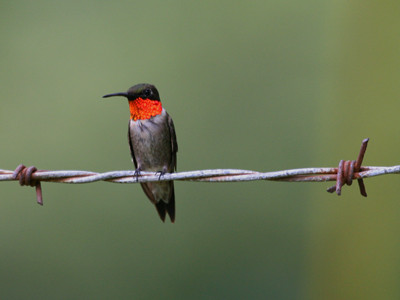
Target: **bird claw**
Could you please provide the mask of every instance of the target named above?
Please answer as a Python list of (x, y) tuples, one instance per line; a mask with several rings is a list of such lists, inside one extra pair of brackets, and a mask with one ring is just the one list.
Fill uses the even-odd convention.
[(141, 174), (141, 169), (139, 168), (137, 168), (134, 173), (133, 177), (136, 178), (136, 182), (138, 182), (138, 179)]
[(162, 176), (167, 172), (163, 171), (158, 171), (154, 174), (156, 175), (159, 174), (159, 176), (158, 180), (160, 180)]

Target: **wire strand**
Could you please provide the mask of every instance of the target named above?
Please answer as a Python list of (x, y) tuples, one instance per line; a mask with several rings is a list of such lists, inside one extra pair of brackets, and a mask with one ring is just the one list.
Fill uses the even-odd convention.
[[(234, 182), (263, 180), (297, 182), (315, 182), (336, 181), (337, 168), (302, 168), (298, 169), (294, 169), (270, 172), (260, 172), (248, 170), (232, 169), (215, 169), (190, 171), (175, 173), (167, 173), (161, 176), (152, 172), (142, 172), (136, 178), (135, 171), (124, 170), (120, 171), (112, 171), (103, 173), (99, 173), (90, 171), (70, 170), (64, 170), (50, 171), (38, 170), (32, 174), (32, 179), (36, 181), (78, 184), (89, 183), (101, 181), (120, 183), (133, 183), (177, 180), (182, 181), (221, 182)], [(359, 172), (354, 174), (354, 179), (372, 177), (389, 174), (400, 174), (400, 165), (388, 167), (380, 166), (373, 166), (361, 167)], [(0, 181), (13, 181), (18, 179), (13, 178), (13, 171), (0, 169)]]
[(38, 204), (43, 205), (41, 181), (80, 184), (101, 181), (120, 183), (136, 183), (177, 180), (186, 181), (215, 182), (237, 182), (263, 180), (297, 182), (315, 182), (336, 181), (335, 185), (326, 189), (331, 193), (335, 192), (339, 196), (344, 185), (352, 185), (353, 179), (357, 179), (361, 196), (368, 197), (363, 179), (365, 178), (388, 174), (396, 174), (400, 173), (400, 165), (389, 167), (361, 167), (369, 139), (365, 138), (362, 142), (359, 154), (356, 160), (341, 160), (337, 168), (310, 168), (294, 169), (263, 173), (255, 171), (232, 169), (223, 169), (201, 170), (176, 173), (161, 174), (159, 173), (128, 171), (115, 171), (100, 173), (87, 171), (69, 170), (52, 171), (40, 170), (33, 166), (25, 167), (22, 163), (13, 171), (0, 169), (0, 181), (7, 181), (18, 180), (20, 184), (35, 187)]

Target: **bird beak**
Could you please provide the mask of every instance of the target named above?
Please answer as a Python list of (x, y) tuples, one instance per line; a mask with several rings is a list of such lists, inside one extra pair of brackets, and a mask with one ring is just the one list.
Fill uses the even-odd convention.
[(116, 93), (104, 95), (102, 98), (106, 98), (116, 96), (122, 96), (127, 98), (128, 96), (129, 95), (125, 92), (120, 92), (122, 93)]

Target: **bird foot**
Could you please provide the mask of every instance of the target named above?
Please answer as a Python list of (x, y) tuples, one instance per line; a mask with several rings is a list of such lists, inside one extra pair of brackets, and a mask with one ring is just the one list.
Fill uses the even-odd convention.
[(139, 166), (135, 171), (133, 177), (136, 178), (136, 182), (138, 182), (138, 179), (141, 174), (141, 170)]
[(154, 174), (156, 175), (159, 174), (159, 176), (158, 180), (160, 180), (160, 178), (167, 172), (163, 170), (164, 171), (158, 171)]

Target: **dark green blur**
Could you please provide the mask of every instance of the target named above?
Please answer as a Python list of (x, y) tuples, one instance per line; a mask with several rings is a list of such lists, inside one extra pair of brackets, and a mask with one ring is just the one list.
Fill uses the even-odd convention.
[[(148, 82), (157, 85), (164, 106), (173, 118), (179, 143), (178, 171), (218, 168), (237, 168), (261, 171), (270, 171), (304, 167), (336, 166), (340, 159), (355, 159), (363, 138), (370, 137), (364, 165), (399, 165), (400, 57), (400, 24), (398, 0), (385, 1), (120, 1), (1, 1), (0, 6), (0, 136), (1, 142), (0, 169), (13, 169), (20, 163), (50, 170), (62, 169), (104, 171), (132, 169), (127, 138), (129, 111), (126, 99), (101, 99), (104, 94), (124, 91), (135, 83)], [(400, 299), (399, 175), (392, 175), (365, 180), (368, 198), (360, 197), (356, 183), (344, 189), (341, 197), (324, 192), (332, 183), (294, 183), (260, 182), (218, 184), (177, 182), (175, 187), (177, 211), (176, 224), (162, 223), (139, 185), (100, 183), (77, 185), (43, 183), (44, 207), (36, 205), (34, 189), (20, 186), (15, 182), (0, 182), (0, 299)]]

